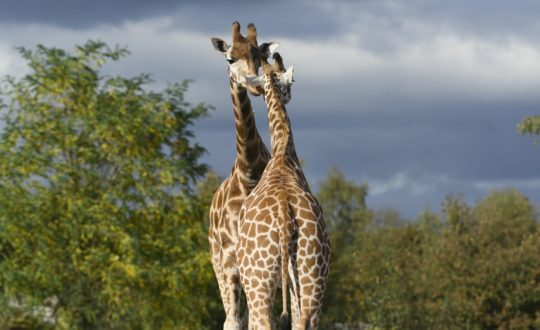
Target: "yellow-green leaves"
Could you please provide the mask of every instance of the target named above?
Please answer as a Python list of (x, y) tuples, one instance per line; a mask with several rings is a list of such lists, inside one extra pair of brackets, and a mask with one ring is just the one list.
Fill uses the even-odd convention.
[[(72, 53), (59, 49), (39, 46), (34, 50), (20, 49), (31, 70), (24, 78), (6, 78), (6, 126), (0, 142), (0, 312), (0, 325), (18, 312), (32, 311), (53, 299), (55, 312), (53, 318), (59, 328), (139, 328), (143, 329), (182, 328), (197, 329), (212, 324), (210, 299), (191, 298), (194, 291), (199, 296), (217, 298), (207, 250), (204, 213), (206, 209), (197, 202), (192, 190), (193, 182), (207, 170), (199, 160), (205, 150), (194, 142), (189, 127), (206, 113), (205, 105), (192, 106), (184, 101), (187, 83), (170, 85), (162, 92), (147, 91), (150, 76), (143, 74), (133, 78), (103, 76), (99, 70), (107, 61), (119, 59), (127, 53), (126, 49), (109, 47), (101, 42), (89, 41)], [(17, 309), (8, 309), (7, 303), (16, 300), (21, 302)]]
[(538, 138), (540, 135), (540, 116), (529, 116), (531, 117), (524, 118), (517, 126), (517, 130), (520, 134), (527, 135), (534, 137), (536, 143), (538, 142)]

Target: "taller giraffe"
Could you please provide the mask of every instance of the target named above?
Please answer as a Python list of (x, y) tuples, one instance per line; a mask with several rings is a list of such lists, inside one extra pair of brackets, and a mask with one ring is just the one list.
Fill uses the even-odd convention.
[(228, 63), (228, 70), (230, 89), (235, 119), (236, 133), (236, 145), (237, 155), (231, 173), (220, 186), (214, 195), (210, 210), (209, 240), (212, 257), (212, 263), (218, 282), (221, 296), (226, 314), (224, 329), (239, 329), (241, 324), (240, 317), (240, 306), (241, 288), (238, 269), (236, 263), (236, 248), (238, 226), (237, 221), (240, 208), (245, 199), (258, 182), (270, 157), (269, 153), (257, 130), (251, 105), (247, 91), (257, 96), (262, 92), (261, 88), (250, 86), (247, 90), (244, 84), (246, 74), (257, 74), (260, 66), (260, 56), (266, 56), (277, 47), (277, 43), (268, 43), (258, 46), (257, 41), (257, 32), (254, 24), (249, 24), (247, 37), (241, 36), (239, 23), (235, 21), (232, 25), (232, 42), (230, 46), (223, 40), (216, 38), (212, 38), (213, 47), (225, 56)]
[(243, 204), (239, 217), (239, 235), (237, 251), (241, 280), (248, 302), (250, 328), (265, 329), (273, 328), (271, 313), (273, 299), (279, 278), (281, 278), (283, 300), (282, 329), (288, 320), (287, 309), (287, 287), (290, 283), (292, 319), (294, 329), (316, 329), (318, 325), (324, 292), (328, 275), (331, 249), (323, 218), (321, 207), (310, 189), (301, 169), (294, 144), (290, 122), (284, 104), (290, 100), (290, 86), (292, 82), (292, 68), (285, 71), (281, 57), (276, 53), (274, 57), (275, 63), (270, 65), (263, 59), (263, 80), (256, 78), (247, 79), (256, 87), (264, 82), (264, 98), (267, 106), (272, 149), (272, 156), (257, 186)]

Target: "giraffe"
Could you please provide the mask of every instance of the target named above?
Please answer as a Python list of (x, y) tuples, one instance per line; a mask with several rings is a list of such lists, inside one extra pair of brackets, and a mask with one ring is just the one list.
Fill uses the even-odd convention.
[(274, 327), (271, 315), (273, 297), (280, 278), (282, 288), (283, 310), (281, 317), (282, 329), (288, 324), (287, 301), (287, 286), (290, 285), (292, 319), (293, 329), (317, 329), (319, 321), (323, 295), (328, 275), (331, 249), (323, 218), (321, 207), (310, 189), (301, 169), (294, 144), (290, 122), (284, 105), (290, 100), (290, 87), (292, 83), (292, 67), (285, 71), (281, 57), (275, 52), (272, 66), (262, 58), (263, 78), (249, 76), (246, 83), (256, 86), (264, 85), (264, 99), (267, 106), (272, 152), (272, 156), (266, 167), (258, 184), (243, 204), (239, 216), (239, 236), (237, 246), (237, 255), (241, 281), (248, 303), (250, 328), (270, 329)]
[(229, 84), (235, 119), (236, 133), (236, 145), (237, 155), (230, 174), (223, 182), (215, 193), (210, 208), (209, 241), (213, 265), (226, 315), (224, 329), (239, 329), (242, 323), (246, 324), (240, 320), (240, 309), (241, 289), (235, 251), (238, 226), (237, 222), (239, 210), (243, 202), (257, 183), (270, 157), (269, 152), (259, 134), (255, 122), (248, 91), (254, 95), (258, 95), (262, 92), (261, 88), (246, 87), (244, 83), (246, 74), (257, 74), (261, 56), (267, 56), (277, 47), (277, 43), (265, 43), (260, 46), (257, 45), (257, 32), (254, 24), (249, 24), (247, 37), (241, 36), (239, 23), (235, 21), (232, 25), (232, 32), (233, 40), (230, 46), (224, 41), (218, 38), (211, 39), (214, 48), (226, 57), (228, 65)]

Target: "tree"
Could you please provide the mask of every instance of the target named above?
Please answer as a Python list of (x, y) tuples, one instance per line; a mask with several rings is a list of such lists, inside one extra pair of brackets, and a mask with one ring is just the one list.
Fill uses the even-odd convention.
[(400, 219), (399, 214), (391, 211), (377, 212), (367, 211), (365, 221), (371, 225), (356, 228), (349, 243), (340, 245), (340, 249), (333, 259), (322, 324), (324, 328), (333, 329), (347, 327), (356, 328), (437, 329), (443, 328), (470, 329), (531, 329), (540, 327), (540, 243), (539, 220), (534, 207), (526, 197), (514, 190), (492, 191), (486, 198), (471, 206), (466, 203), (462, 196), (449, 196), (443, 204), (443, 213), (439, 215), (426, 211), (420, 214), (416, 222), (406, 224), (393, 221), (382, 221), (383, 226), (375, 223), (377, 217), (392, 220)]
[(430, 328), (439, 328), (445, 326), (460, 328), (537, 328), (539, 324), (540, 300), (537, 284), (540, 279), (540, 245), (538, 245), (538, 225), (533, 206), (523, 195), (513, 190), (493, 191), (474, 206), (468, 206), (460, 198), (450, 197), (445, 201), (446, 228), (432, 245), (432, 253), (425, 256), (425, 272), (431, 275), (424, 284), (430, 288), (431, 302), (423, 315), (430, 315)]
[[(197, 202), (203, 214), (202, 219), (204, 219), (204, 232), (207, 238), (209, 227), (209, 212), (214, 193), (215, 193), (223, 181), (223, 178), (218, 175), (215, 171), (209, 170), (203, 179), (198, 182), (196, 186), (196, 194)], [(225, 320), (225, 314), (220, 296), (217, 279), (216, 281), (214, 277), (208, 286), (207, 293), (204, 297), (206, 301), (206, 306), (210, 316), (211, 316), (206, 324), (208, 329), (221, 329)], [(209, 252), (209, 248), (205, 245), (205, 247)]]
[(533, 136), (536, 142), (540, 134), (540, 116), (531, 116), (523, 119), (517, 126), (517, 130), (520, 134), (525, 135)]
[(331, 324), (344, 319), (350, 310), (344, 308), (344, 302), (354, 290), (350, 285), (348, 269), (348, 249), (358, 235), (371, 220), (371, 213), (366, 210), (367, 185), (362, 184), (358, 185), (353, 182), (348, 181), (344, 174), (337, 168), (332, 168), (327, 175), (326, 179), (320, 184), (317, 196), (323, 210), (325, 223), (328, 229), (332, 246), (332, 255), (328, 286), (325, 292), (324, 310), (321, 328), (329, 328)]
[[(206, 300), (213, 291), (214, 280), (207, 250), (204, 211), (197, 202), (192, 187), (196, 179), (207, 171), (199, 160), (205, 149), (192, 141), (191, 125), (207, 113), (206, 105), (192, 106), (183, 99), (188, 83), (172, 84), (161, 92), (147, 91), (150, 76), (144, 74), (131, 78), (105, 76), (99, 71), (107, 61), (116, 61), (127, 54), (127, 49), (111, 48), (101, 42), (90, 41), (73, 52), (39, 46), (34, 51), (20, 48), (20, 52), (32, 71), (20, 80), (7, 76), (3, 92), (7, 114), (0, 147), (0, 295), (0, 310), (45, 311), (59, 328), (103, 329), (116, 328), (156, 329), (164, 328), (193, 329), (207, 327), (213, 320)], [(1, 314), (5, 322), (9, 315)]]
[(368, 191), (368, 186), (364, 184), (358, 185), (347, 180), (343, 172), (336, 168), (332, 168), (327, 175), (326, 179), (320, 185), (317, 197), (324, 212), (325, 223), (331, 235), (333, 243), (341, 242), (345, 243), (350, 239), (349, 235), (354, 233), (357, 227), (361, 227), (366, 225), (366, 199)]

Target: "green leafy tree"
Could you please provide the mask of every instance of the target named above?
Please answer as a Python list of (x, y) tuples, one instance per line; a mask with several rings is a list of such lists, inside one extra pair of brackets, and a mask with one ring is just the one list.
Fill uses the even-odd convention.
[(329, 309), (333, 311), (326, 318), (337, 315), (337, 319), (332, 322), (346, 323), (354, 328), (360, 324), (368, 324), (382, 328), (411, 329), (426, 328), (421, 315), (425, 310), (423, 297), (427, 294), (425, 289), (419, 284), (422, 280), (422, 274), (418, 270), (422, 267), (424, 246), (423, 234), (417, 226), (411, 224), (406, 226), (395, 227), (391, 226), (379, 227), (372, 230), (358, 232), (354, 240), (333, 265), (336, 274), (333, 279), (336, 283), (331, 283), (329, 287), (342, 289), (332, 293), (336, 296)]
[(537, 328), (540, 320), (540, 292), (537, 287), (540, 276), (540, 245), (538, 245), (538, 221), (536, 217), (534, 207), (526, 197), (514, 190), (504, 190), (491, 192), (486, 198), (473, 207), (458, 203), (446, 208), (450, 223), (439, 242), (439, 251), (431, 261), (435, 268), (439, 270), (438, 289), (433, 291), (434, 296), (444, 297), (444, 303), (432, 312), (445, 317), (440, 324), (454, 324), (462, 327), (466, 325), (470, 328)]
[[(207, 234), (209, 229), (209, 211), (213, 196), (223, 181), (223, 178), (218, 175), (215, 171), (209, 170), (203, 179), (198, 181), (196, 188), (196, 195), (197, 201), (203, 214), (202, 219), (204, 219), (204, 233)], [(217, 280), (213, 279), (210, 283), (206, 294), (203, 298), (205, 299), (210, 318), (205, 324), (208, 329), (221, 329), (225, 320), (225, 313), (220, 296)]]
[(443, 204), (443, 213), (439, 215), (426, 211), (420, 214), (416, 222), (404, 223), (396, 212), (385, 210), (381, 212), (366, 211), (365, 223), (370, 224), (355, 229), (351, 227), (350, 242), (340, 245), (339, 253), (333, 259), (322, 324), (323, 328), (334, 329), (350, 328), (397, 329), (534, 329), (540, 327), (540, 269), (539, 220), (534, 207), (526, 197), (514, 190), (492, 191), (486, 198), (471, 206), (466, 203), (461, 195), (449, 196)]
[[(212, 310), (208, 303), (209, 295), (214, 295), (214, 280), (207, 251), (204, 211), (197, 202), (192, 187), (195, 180), (207, 170), (199, 161), (204, 149), (192, 141), (191, 125), (207, 113), (205, 105), (192, 106), (183, 99), (188, 83), (173, 84), (160, 92), (148, 91), (149, 76), (144, 74), (133, 78), (103, 76), (99, 69), (108, 61), (116, 61), (128, 53), (124, 48), (111, 49), (101, 42), (90, 41), (73, 52), (39, 46), (35, 50), (19, 49), (32, 71), (21, 79), (7, 77), (3, 93), (7, 112), (0, 150), (0, 310), (42, 311), (59, 328), (104, 329), (116, 328), (155, 329), (166, 328), (193, 329), (210, 327), (213, 321)], [(9, 321), (9, 312), (0, 313), (4, 323)]]
[(371, 231), (377, 228), (390, 227), (398, 227), (405, 226), (411, 222), (401, 217), (400, 213), (393, 209), (384, 208), (373, 211), (373, 220), (368, 227)]
[(517, 126), (517, 130), (520, 134), (532, 136), (535, 138), (535, 142), (539, 141), (537, 140), (540, 135), (540, 116), (531, 116), (523, 119)]
[(355, 289), (351, 286), (348, 277), (348, 250), (358, 233), (363, 231), (366, 226), (371, 220), (371, 213), (366, 210), (367, 185), (350, 182), (338, 168), (332, 168), (323, 182), (320, 183), (317, 197), (323, 210), (325, 222), (329, 231), (332, 248), (332, 256), (328, 287), (325, 292), (325, 297), (322, 327), (327, 329), (333, 324), (343, 320), (349, 311), (346, 307), (345, 299), (352, 295)]
[(332, 168), (327, 175), (326, 179), (320, 184), (317, 196), (324, 213), (325, 223), (330, 232), (334, 249), (338, 248), (338, 244), (345, 243), (349, 241), (356, 230), (366, 225), (366, 199), (368, 191), (367, 185), (363, 184), (358, 185), (352, 182), (348, 181), (343, 172), (336, 168)]

